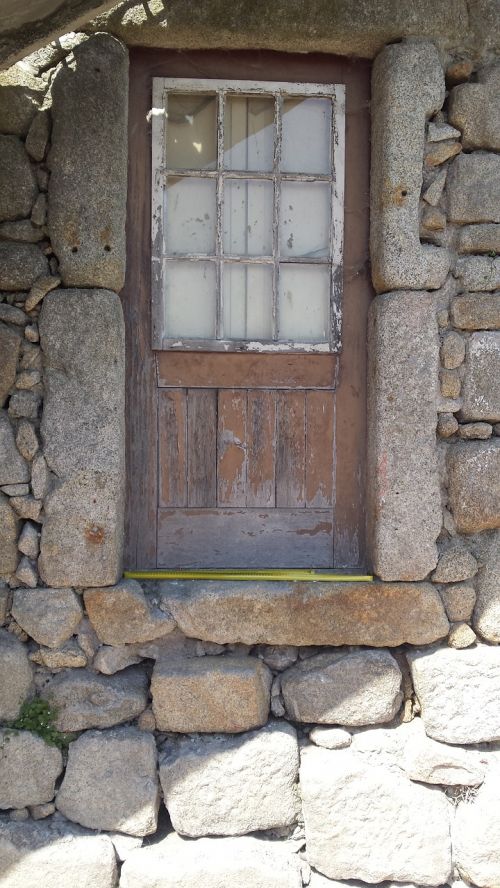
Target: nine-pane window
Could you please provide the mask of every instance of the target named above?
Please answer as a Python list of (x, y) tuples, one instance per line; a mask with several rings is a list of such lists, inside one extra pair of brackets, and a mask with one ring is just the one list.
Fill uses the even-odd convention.
[(344, 128), (344, 86), (326, 85), (154, 78), (153, 93), (153, 189), (152, 212), (153, 258), (153, 343), (155, 348), (280, 351), (337, 351), (340, 346), (340, 308), (342, 288)]

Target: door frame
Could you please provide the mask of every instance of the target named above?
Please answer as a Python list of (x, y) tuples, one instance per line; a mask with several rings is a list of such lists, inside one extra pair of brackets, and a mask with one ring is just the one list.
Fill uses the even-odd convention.
[(153, 77), (199, 77), (258, 80), (290, 80), (295, 82), (340, 83), (346, 84), (346, 157), (344, 243), (343, 345), (340, 355), (334, 435), (336, 457), (334, 531), (336, 568), (366, 568), (365, 454), (366, 450), (366, 327), (368, 308), (373, 295), (369, 271), (369, 220), (370, 62), (320, 54), (289, 54), (267, 51), (193, 51), (130, 49), (128, 200), (127, 205), (127, 271), (122, 297), (126, 331), (126, 511), (124, 562), (127, 570), (156, 568), (158, 475), (158, 433), (157, 364), (151, 341), (151, 130), (150, 115)]

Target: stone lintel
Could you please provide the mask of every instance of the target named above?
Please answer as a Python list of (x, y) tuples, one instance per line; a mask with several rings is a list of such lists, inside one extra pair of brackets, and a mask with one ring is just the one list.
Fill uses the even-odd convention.
[(372, 302), (369, 326), (368, 463), (369, 519), (372, 565), (375, 574), (385, 581), (422, 580), (437, 565), (436, 541), (442, 525), (440, 490), (435, 434), (437, 417), (439, 346), (434, 296), (427, 292), (402, 291), (381, 295)]
[(289, 645), (367, 645), (375, 647), (397, 646), (405, 642), (412, 644), (427, 644), (446, 635), (449, 625), (438, 591), (429, 583), (402, 583), (246, 582), (190, 581), (162, 583), (165, 605), (173, 615), (179, 627), (187, 636), (223, 644), (230, 643)]

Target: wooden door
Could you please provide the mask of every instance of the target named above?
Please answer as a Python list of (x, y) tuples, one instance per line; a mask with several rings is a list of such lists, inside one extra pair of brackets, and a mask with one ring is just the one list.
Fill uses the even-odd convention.
[[(128, 469), (126, 567), (140, 569), (170, 567), (289, 567), (364, 568), (365, 333), (367, 308), (371, 294), (367, 270), (368, 204), (369, 65), (324, 57), (282, 56), (272, 53), (194, 53), (188, 55), (137, 50), (131, 52), (130, 161), (127, 281), (123, 296), (127, 328), (128, 368)], [(157, 76), (289, 79), (293, 69), (293, 79), (347, 84), (347, 152), (343, 352), (339, 354), (257, 354), (153, 351), (151, 342), (150, 187), (148, 112), (151, 106), (151, 81)]]

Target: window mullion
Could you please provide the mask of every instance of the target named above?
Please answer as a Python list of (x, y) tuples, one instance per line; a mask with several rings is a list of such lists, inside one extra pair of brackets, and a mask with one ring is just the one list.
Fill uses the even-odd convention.
[(281, 94), (275, 94), (275, 123), (273, 165), (273, 175), (274, 185), (273, 194), (274, 198), (273, 205), (273, 279), (272, 327), (272, 335), (273, 341), (279, 341), (279, 225), (281, 190), (281, 177), (280, 173), (281, 161), (282, 115), (283, 100)]
[(341, 346), (342, 322), (342, 311), (344, 248), (344, 200), (345, 178), (345, 85), (336, 85), (333, 90), (332, 103), (331, 130), (332, 195), (331, 204), (331, 257), (332, 261), (331, 284), (330, 327), (330, 348), (336, 352)]
[(219, 90), (217, 96), (217, 175), (216, 198), (216, 286), (217, 290), (216, 307), (216, 339), (224, 339), (223, 308), (223, 216), (224, 182), (223, 172), (224, 154), (224, 116), (225, 94), (224, 90)]

